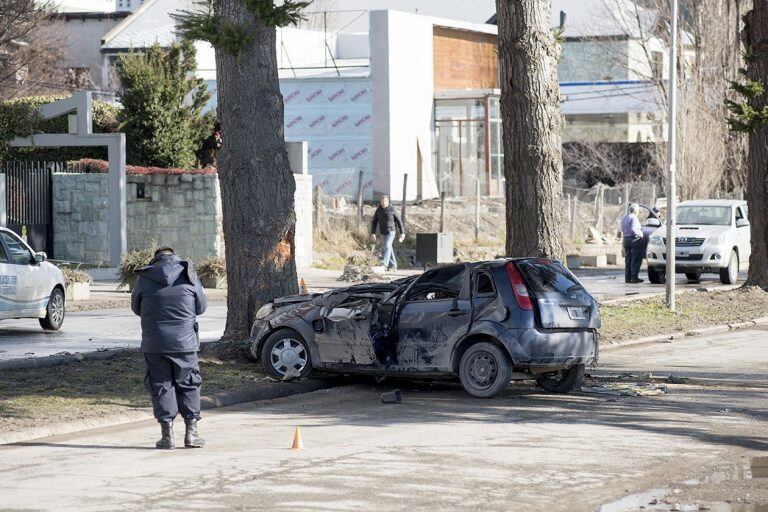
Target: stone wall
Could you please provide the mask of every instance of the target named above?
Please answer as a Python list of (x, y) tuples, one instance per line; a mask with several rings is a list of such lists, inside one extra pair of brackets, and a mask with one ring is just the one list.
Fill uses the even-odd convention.
[[(180, 174), (127, 175), (127, 228), (128, 250), (143, 248), (156, 244), (172, 246), (181, 257), (196, 262), (225, 254), (222, 227), (222, 212), (219, 183), (216, 175)], [(54, 173), (53, 180), (54, 255), (55, 259), (99, 263), (107, 261), (109, 236), (107, 225), (108, 198), (106, 174), (66, 174)], [(312, 266), (312, 176), (305, 174), (296, 174), (296, 262), (299, 267)]]

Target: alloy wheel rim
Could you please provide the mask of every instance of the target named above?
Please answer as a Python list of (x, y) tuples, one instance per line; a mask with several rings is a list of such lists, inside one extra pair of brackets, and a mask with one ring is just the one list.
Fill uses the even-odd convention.
[(270, 353), (270, 361), (274, 369), (283, 376), (290, 370), (294, 372), (299, 373), (306, 367), (308, 358), (306, 349), (302, 343), (295, 339), (291, 338), (286, 338), (280, 340), (275, 344)]
[(495, 358), (489, 352), (480, 352), (472, 357), (469, 363), (469, 374), (474, 386), (480, 389), (487, 389), (495, 382), (498, 371), (498, 364)]
[(59, 294), (55, 294), (51, 300), (50, 316), (52, 321), (54, 325), (59, 325), (63, 321), (64, 311), (64, 305), (62, 296)]

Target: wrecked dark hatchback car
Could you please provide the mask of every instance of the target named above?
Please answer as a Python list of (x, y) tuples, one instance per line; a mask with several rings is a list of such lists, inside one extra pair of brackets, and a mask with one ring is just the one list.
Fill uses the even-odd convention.
[(583, 379), (585, 365), (595, 363), (598, 355), (597, 336), (600, 320), (597, 302), (559, 261), (535, 258), (525, 258), (450, 265), (429, 270), (420, 275), (385, 283), (360, 284), (319, 294), (304, 294), (277, 299), (259, 309), (251, 334), (251, 353), (272, 377), (284, 380), (308, 375), (313, 369), (342, 373), (368, 373), (378, 376), (458, 376), (467, 392), (476, 397), (492, 397), (506, 389), (511, 380), (535, 379), (540, 386), (551, 392), (568, 392), (580, 386)]

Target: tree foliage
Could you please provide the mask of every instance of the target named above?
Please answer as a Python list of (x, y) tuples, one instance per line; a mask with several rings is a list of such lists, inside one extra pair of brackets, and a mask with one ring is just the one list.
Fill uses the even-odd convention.
[[(214, 0), (197, 1), (197, 9), (193, 11), (182, 11), (173, 17), (178, 21), (178, 30), (189, 39), (206, 41), (216, 48), (225, 50), (233, 54), (240, 55), (252, 38), (244, 26), (222, 19), (216, 12), (214, 8)], [(285, 1), (278, 5), (272, 0), (241, 0), (244, 7), (257, 16), (263, 25), (269, 27), (281, 27), (295, 24), (303, 19), (302, 12), (312, 1)]]
[[(98, 147), (88, 148), (83, 147), (61, 148), (10, 148), (7, 143), (16, 136), (23, 137), (43, 133), (67, 133), (68, 125), (67, 115), (44, 121), (39, 114), (39, 108), (43, 105), (66, 98), (68, 96), (33, 96), (13, 99), (0, 103), (0, 160), (15, 160), (60, 161), (84, 158), (106, 158), (106, 149)], [(117, 131), (117, 118), (119, 110), (117, 106), (97, 100), (93, 100), (93, 132), (98, 133), (111, 133)]]
[[(761, 125), (768, 124), (768, 105), (758, 108), (752, 105), (755, 101), (766, 93), (764, 84), (749, 77), (746, 69), (742, 68), (738, 71), (743, 76), (743, 81), (729, 81), (731, 90), (743, 99), (739, 101), (726, 99), (725, 104), (731, 115), (727, 120), (730, 128), (734, 131), (745, 133), (754, 133)], [(746, 52), (743, 59), (748, 64), (756, 59), (752, 52)]]
[(202, 111), (211, 96), (203, 80), (193, 76), (196, 66), (196, 53), (192, 42), (185, 41), (166, 50), (156, 44), (142, 53), (134, 52), (122, 55), (118, 61), (117, 72), (122, 85), (119, 98), (123, 108), (119, 116), (120, 128), (126, 135), (128, 163), (149, 166), (190, 168), (196, 165), (195, 152), (203, 139), (210, 135), (213, 125), (213, 114), (202, 115)]

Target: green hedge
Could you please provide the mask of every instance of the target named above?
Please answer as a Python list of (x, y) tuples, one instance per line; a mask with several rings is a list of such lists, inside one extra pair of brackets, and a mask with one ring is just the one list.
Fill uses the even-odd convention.
[[(40, 118), (37, 109), (42, 105), (66, 98), (66, 96), (36, 96), (13, 99), (0, 103), (0, 160), (57, 161), (75, 160), (83, 158), (107, 159), (107, 148), (74, 147), (70, 148), (10, 148), (7, 143), (15, 136), (26, 136), (37, 133), (68, 133), (67, 115), (45, 121)], [(93, 100), (93, 133), (111, 133), (117, 131), (117, 115), (120, 107), (97, 100)]]

